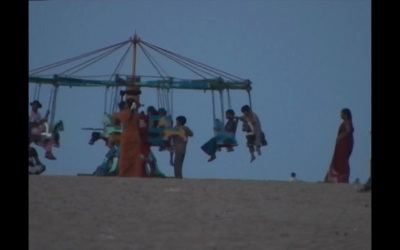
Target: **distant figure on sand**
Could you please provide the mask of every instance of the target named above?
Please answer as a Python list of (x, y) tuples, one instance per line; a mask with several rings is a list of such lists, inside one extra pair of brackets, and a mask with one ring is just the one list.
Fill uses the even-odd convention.
[(353, 129), (352, 116), (351, 111), (346, 108), (342, 110), (340, 115), (343, 120), (342, 124), (340, 125), (336, 141), (335, 146), (333, 157), (329, 168), (324, 180), (324, 182), (331, 183), (349, 183), (350, 172), (350, 168), (349, 161), (353, 148), (354, 141), (353, 137), (354, 127)]
[(294, 173), (291, 173), (289, 181), (298, 181), (298, 179), (296, 177), (296, 173), (292, 172)]
[(254, 113), (248, 105), (245, 105), (240, 109), (244, 116), (236, 118), (240, 119), (243, 123), (242, 131), (246, 132), (247, 144), (249, 151), (251, 155), (251, 162), (253, 162), (256, 158), (253, 152), (257, 151), (259, 156), (261, 153), (261, 146), (265, 146), (268, 144), (262, 131), (260, 121), (256, 113)]
[(136, 111), (134, 106), (134, 99), (127, 99), (125, 109), (118, 113), (114, 114), (114, 119), (119, 120), (122, 124), (123, 129), (122, 131), (120, 147), (119, 168), (119, 177), (142, 177), (143, 175), (140, 152), (140, 146), (139, 123), (139, 115)]

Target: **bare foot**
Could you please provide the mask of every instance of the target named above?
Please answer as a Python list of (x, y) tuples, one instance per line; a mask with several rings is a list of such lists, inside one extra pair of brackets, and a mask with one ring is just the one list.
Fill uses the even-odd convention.
[(46, 152), (45, 154), (45, 158), (49, 159), (50, 160), (56, 160), (56, 159), (52, 153), (50, 152)]
[(256, 158), (257, 157), (253, 156), (252, 155), (250, 163), (252, 163)]
[(211, 156), (208, 161), (209, 162), (210, 162), (216, 159), (216, 156)]

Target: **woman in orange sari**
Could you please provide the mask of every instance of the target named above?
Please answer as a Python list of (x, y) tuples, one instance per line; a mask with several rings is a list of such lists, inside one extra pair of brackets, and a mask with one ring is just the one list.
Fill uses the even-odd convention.
[(349, 160), (352, 152), (354, 143), (353, 134), (354, 130), (352, 122), (352, 115), (349, 109), (346, 108), (341, 111), (341, 117), (343, 121), (339, 128), (337, 139), (331, 164), (325, 177), (324, 182), (345, 183), (349, 183), (350, 169)]
[(119, 166), (119, 177), (142, 177), (143, 173), (141, 163), (140, 147), (139, 124), (139, 115), (136, 111), (136, 107), (131, 106), (135, 103), (133, 99), (126, 99), (126, 107), (120, 112), (114, 115), (114, 118), (118, 120), (122, 123), (122, 131), (120, 147)]

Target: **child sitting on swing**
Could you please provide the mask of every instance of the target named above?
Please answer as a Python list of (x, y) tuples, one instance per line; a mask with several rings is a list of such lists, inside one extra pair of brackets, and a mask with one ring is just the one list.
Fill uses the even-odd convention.
[[(150, 116), (158, 116), (159, 114), (157, 110), (152, 106), (149, 106), (146, 111), (147, 111), (147, 115), (149, 119), (150, 122)], [(150, 123), (149, 121), (148, 127), (151, 128), (157, 128), (158, 126), (158, 121), (151, 121)]]
[(251, 162), (253, 162), (256, 158), (253, 152), (257, 151), (259, 156), (261, 154), (261, 146), (265, 146), (269, 144), (266, 142), (265, 136), (261, 129), (261, 124), (259, 119), (257, 115), (252, 111), (248, 105), (244, 105), (241, 109), (243, 116), (238, 118), (243, 122), (242, 131), (246, 132), (247, 146), (251, 155)]
[[(43, 118), (41, 116), (39, 109), (42, 108), (42, 104), (37, 100), (35, 100), (30, 104), (32, 108), (29, 118), (29, 124), (31, 129), (31, 133), (32, 141), (36, 143), (41, 143), (41, 134), (43, 131), (43, 125), (46, 121), (47, 123), (47, 118), (50, 113), (49, 109)], [(58, 147), (58, 138), (55, 138), (55, 142), (52, 139), (44, 141), (42, 146), (46, 152), (44, 157), (50, 160), (56, 160), (56, 159), (52, 153), (52, 147), (55, 143)]]
[(160, 108), (158, 111), (159, 119), (158, 124), (157, 124), (159, 128), (168, 128), (172, 127), (172, 124), (170, 124), (170, 120), (169, 122), (166, 117), (167, 115), (167, 110), (164, 108)]
[[(218, 133), (217, 135), (213, 137), (203, 145), (202, 144), (201, 148), (206, 154), (210, 156), (208, 162), (210, 162), (216, 159), (216, 151), (221, 149), (217, 146), (217, 142), (219, 138)], [(234, 134), (236, 129), (237, 121), (234, 111), (230, 109), (225, 112), (225, 116), (227, 120), (227, 121), (222, 133), (230, 134)], [(228, 146), (227, 149), (228, 152), (232, 152), (234, 147)]]
[[(161, 128), (171, 128), (172, 126), (166, 117), (167, 115), (167, 110), (164, 108), (160, 108), (158, 111), (159, 116), (158, 127)], [(170, 165), (173, 166), (173, 141), (171, 137), (169, 140), (165, 142), (167, 144), (159, 147), (159, 151), (161, 152), (165, 150), (168, 150), (170, 153)]]

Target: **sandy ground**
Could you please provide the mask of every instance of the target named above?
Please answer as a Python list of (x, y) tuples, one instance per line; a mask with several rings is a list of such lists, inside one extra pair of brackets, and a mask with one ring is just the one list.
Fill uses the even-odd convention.
[(110, 177), (39, 176), (29, 176), (29, 250), (140, 250), (161, 249), (166, 250), (223, 249), (304, 250), (371, 250), (371, 193), (357, 193), (354, 184), (295, 183), (291, 182), (266, 181), (169, 179), (130, 179)]

